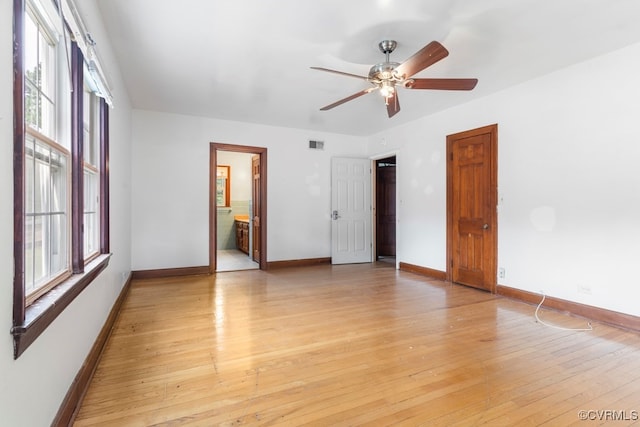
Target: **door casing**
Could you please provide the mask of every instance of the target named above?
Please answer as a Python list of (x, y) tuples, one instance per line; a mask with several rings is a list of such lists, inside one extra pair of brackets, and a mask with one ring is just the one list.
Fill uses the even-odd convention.
[(261, 178), (260, 181), (260, 219), (261, 223), (260, 232), (260, 248), (258, 264), (261, 270), (265, 270), (268, 268), (267, 261), (267, 148), (261, 147), (238, 145), (211, 142), (210, 145), (210, 168), (209, 191), (209, 274), (215, 274), (217, 267), (217, 213), (215, 192), (216, 184), (217, 151), (225, 151), (247, 153), (255, 154), (259, 156)]

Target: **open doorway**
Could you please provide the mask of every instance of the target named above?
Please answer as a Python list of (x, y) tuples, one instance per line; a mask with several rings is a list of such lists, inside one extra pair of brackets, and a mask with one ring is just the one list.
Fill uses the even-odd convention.
[(396, 263), (396, 155), (375, 160), (376, 169), (375, 180), (375, 199), (376, 214), (375, 225), (376, 245), (375, 253), (377, 261)]
[(266, 148), (212, 143), (210, 149), (210, 273), (216, 272), (266, 268)]

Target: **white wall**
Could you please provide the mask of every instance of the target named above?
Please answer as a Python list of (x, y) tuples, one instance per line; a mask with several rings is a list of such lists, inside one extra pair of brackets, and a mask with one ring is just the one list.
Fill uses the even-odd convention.
[(114, 81), (116, 109), (111, 110), (111, 160), (110, 165), (111, 181), (111, 248), (113, 255), (107, 269), (86, 289), (77, 298), (17, 360), (13, 361), (13, 341), (9, 332), (12, 326), (13, 240), (13, 204), (12, 145), (13, 137), (12, 70), (12, 1), (0, 1), (0, 142), (0, 243), (0, 354), (0, 424), (8, 426), (47, 426), (53, 420), (72, 381), (83, 363), (124, 283), (123, 274), (130, 273), (130, 168), (130, 110), (127, 96), (122, 90), (117, 68), (114, 64), (108, 42), (100, 21), (96, 19), (96, 9), (94, 1), (83, 0), (79, 5), (95, 40), (107, 71)]
[(223, 151), (217, 152), (217, 161), (218, 165), (225, 165), (230, 166), (231, 175), (230, 196), (232, 201), (247, 201), (252, 199), (252, 189), (253, 185), (252, 174), (252, 153), (247, 153)]
[[(640, 315), (640, 290), (635, 273), (640, 249), (640, 128), (637, 124), (640, 113), (640, 43), (484, 98), (370, 137), (370, 154), (397, 149), (398, 153), (399, 220), (398, 231), (398, 260), (444, 271), (446, 256), (446, 135), (498, 122), (498, 183), (499, 187), (498, 266), (506, 269), (506, 277), (498, 283), (532, 292), (544, 291), (547, 295), (633, 315)], [(591, 293), (578, 292), (578, 287), (589, 288)]]
[[(268, 261), (326, 257), (330, 255), (330, 157), (335, 156), (354, 156), (363, 157), (366, 153), (366, 139), (347, 136), (181, 115), (133, 110), (133, 206), (132, 229), (133, 237), (132, 270), (140, 270), (208, 265), (209, 171), (209, 144), (213, 142), (264, 147), (268, 148), (267, 157)], [(308, 149), (308, 139), (325, 140), (325, 149), (321, 151)]]

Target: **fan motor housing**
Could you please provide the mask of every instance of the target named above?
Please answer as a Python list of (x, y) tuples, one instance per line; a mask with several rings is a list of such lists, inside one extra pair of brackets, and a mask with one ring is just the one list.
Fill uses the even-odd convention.
[(386, 81), (384, 80), (391, 80), (394, 76), (394, 69), (401, 64), (394, 62), (385, 62), (374, 65), (370, 70), (368, 75), (369, 79)]

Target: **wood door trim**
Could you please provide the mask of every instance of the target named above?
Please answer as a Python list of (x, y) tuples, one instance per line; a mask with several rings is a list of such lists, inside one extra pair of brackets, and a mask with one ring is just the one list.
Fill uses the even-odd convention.
[(261, 219), (260, 241), (260, 252), (259, 269), (264, 270), (268, 269), (267, 258), (267, 148), (262, 147), (210, 142), (210, 157), (209, 198), (209, 274), (215, 274), (217, 267), (217, 214), (215, 193), (216, 183), (217, 151), (227, 151), (260, 155), (261, 183), (260, 181), (261, 204), (260, 221)]
[(490, 142), (491, 146), (490, 169), (490, 186), (489, 203), (493, 208), (490, 221), (490, 228), (492, 235), (491, 249), (493, 262), (490, 267), (490, 275), (491, 279), (490, 288), (491, 293), (496, 293), (497, 281), (496, 277), (497, 271), (497, 215), (496, 210), (498, 197), (497, 192), (497, 156), (498, 124), (494, 124), (453, 134), (447, 136), (446, 147), (447, 169), (447, 199), (446, 203), (447, 209), (447, 228), (446, 249), (447, 253), (446, 266), (446, 277), (447, 281), (452, 281), (453, 277), (452, 265), (453, 259), (453, 214), (452, 210), (453, 204), (453, 184), (454, 172), (452, 166), (453, 146), (454, 140), (489, 133), (491, 136)]

